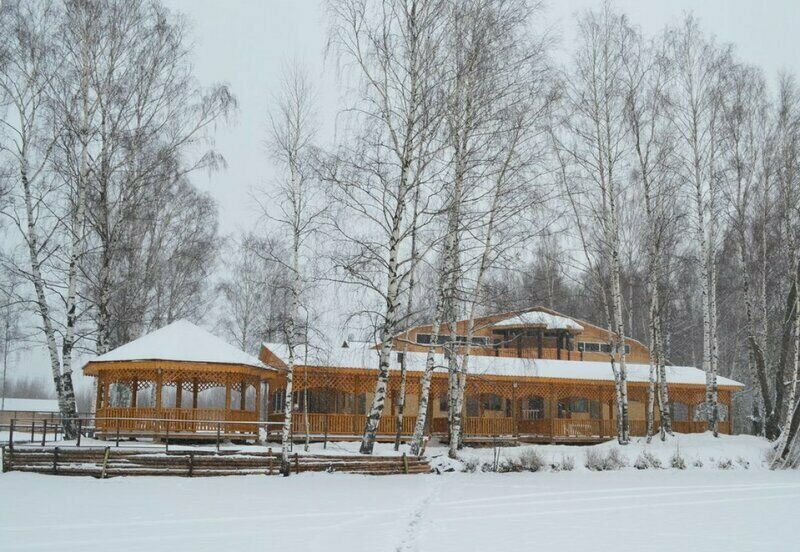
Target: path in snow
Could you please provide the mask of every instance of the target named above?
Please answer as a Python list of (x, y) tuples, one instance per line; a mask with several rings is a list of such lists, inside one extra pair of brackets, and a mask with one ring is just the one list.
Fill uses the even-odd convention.
[[(0, 547), (5, 552), (21, 550), (95, 550), (134, 551), (299, 551), (352, 552), (512, 550), (531, 549), (569, 551), (660, 551), (701, 549), (705, 552), (752, 550), (788, 550), (796, 539), (793, 522), (800, 493), (800, 473), (757, 470), (638, 471), (630, 469), (612, 473), (573, 472), (569, 473), (467, 474), (373, 477), (332, 474), (305, 474), (288, 478), (254, 476), (198, 479), (166, 478), (123, 478), (104, 480), (11, 473), (0, 475)], [(665, 523), (656, 522), (662, 513)]]

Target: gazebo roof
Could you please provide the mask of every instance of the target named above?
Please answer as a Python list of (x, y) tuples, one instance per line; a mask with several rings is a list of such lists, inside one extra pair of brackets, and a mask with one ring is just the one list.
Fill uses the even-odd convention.
[(205, 330), (186, 320), (179, 320), (99, 356), (89, 359), (85, 365), (98, 363), (136, 361), (165, 361), (243, 365), (268, 370), (272, 369), (256, 358), (244, 352)]

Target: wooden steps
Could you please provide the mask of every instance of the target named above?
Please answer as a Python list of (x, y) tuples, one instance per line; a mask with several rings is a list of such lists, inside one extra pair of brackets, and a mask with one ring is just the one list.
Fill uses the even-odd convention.
[[(279, 475), (281, 460), (280, 453), (236, 451), (225, 451), (218, 453), (203, 451), (165, 451), (149, 449), (122, 449), (110, 447), (16, 447), (3, 447), (3, 471), (16, 471), (64, 475), (76, 475), (100, 477), (129, 476), (172, 476), (195, 477), (237, 475)], [(427, 460), (421, 457), (320, 455), (306, 455), (298, 453), (290, 456), (291, 473), (315, 472), (348, 473), (374, 475), (429, 473), (431, 468)]]

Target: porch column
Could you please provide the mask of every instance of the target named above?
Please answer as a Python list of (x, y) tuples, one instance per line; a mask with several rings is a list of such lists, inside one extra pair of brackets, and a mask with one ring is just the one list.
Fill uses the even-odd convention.
[(182, 406), (182, 381), (177, 381), (176, 385), (175, 408), (180, 409)]
[(225, 382), (226, 386), (225, 391), (225, 408), (224, 406), (226, 412), (230, 410), (231, 406), (231, 381), (230, 374), (226, 374)]
[(517, 387), (517, 382), (512, 382), (512, 396), (511, 400), (512, 402), (511, 406), (512, 418), (512, 433), (514, 437), (518, 436), (517, 409), (516, 391)]
[(246, 391), (247, 385), (245, 380), (242, 380), (242, 381), (240, 385), (240, 410), (245, 410), (246, 408)]
[(197, 410), (198, 405), (199, 383), (198, 378), (194, 377), (192, 383), (192, 408)]
[(111, 407), (110, 392), (110, 387), (111, 383), (108, 381), (104, 381), (102, 394), (103, 398), (104, 406), (106, 408)]
[(262, 401), (262, 383), (259, 379), (255, 385), (256, 396), (255, 398), (254, 411), (258, 413), (258, 421), (264, 421), (264, 411)]
[(138, 384), (138, 380), (132, 380), (131, 385), (131, 389), (130, 408), (136, 408), (137, 406)]
[(537, 358), (542, 358), (543, 354), (543, 330), (538, 328), (537, 333)]
[(156, 385), (155, 402), (156, 402), (155, 407), (158, 414), (162, 409), (162, 390), (163, 376), (163, 372), (160, 368), (157, 372), (157, 376), (155, 384)]
[(99, 412), (102, 407), (103, 402), (105, 396), (104, 393), (105, 389), (105, 385), (103, 380), (102, 373), (98, 373), (96, 384), (96, 391), (95, 414)]
[(561, 352), (563, 336), (563, 331), (559, 331), (559, 332), (556, 339), (557, 343), (557, 359), (561, 360)]
[(565, 335), (566, 346), (567, 352), (567, 359), (571, 361), (572, 339), (572, 334), (568, 332)]

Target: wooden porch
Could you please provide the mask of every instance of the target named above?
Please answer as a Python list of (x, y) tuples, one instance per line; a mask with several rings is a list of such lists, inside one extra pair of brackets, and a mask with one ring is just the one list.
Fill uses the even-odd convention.
[[(617, 434), (615, 394), (613, 382), (523, 377), (473, 375), (468, 380), (463, 415), (464, 440), (472, 442), (487, 442), (497, 438), (524, 442), (577, 443), (598, 442), (615, 438)], [(374, 394), (375, 375), (369, 370), (301, 366), (296, 368), (294, 381), (292, 433), (295, 440), (303, 440), (307, 433), (311, 439), (347, 440), (361, 438), (366, 421), (366, 414)], [(673, 431), (685, 433), (706, 432), (707, 424), (702, 418), (705, 397), (703, 385), (670, 385), (670, 399), (673, 416)], [(447, 438), (447, 374), (436, 373), (431, 384), (427, 428), (428, 436)], [(378, 440), (395, 440), (400, 384), (398, 374), (391, 373), (386, 405), (378, 429)], [(629, 383), (630, 429), (633, 436), (646, 436), (646, 419), (647, 383)], [(408, 373), (401, 439), (407, 439), (412, 435), (417, 418), (419, 397), (419, 373)], [(284, 390), (278, 377), (271, 382), (272, 392), (269, 403), (269, 422), (283, 421)], [(729, 416), (732, 389), (720, 389), (722, 421), (719, 426), (722, 433), (730, 433), (732, 425)], [(656, 412), (655, 428), (659, 427), (660, 421)]]

